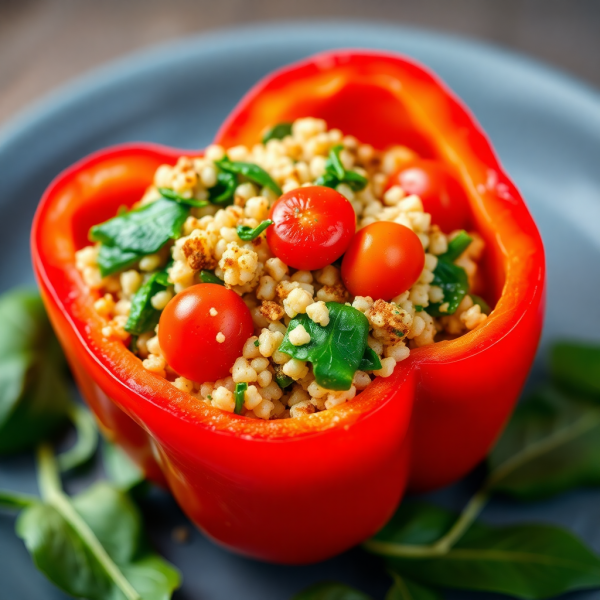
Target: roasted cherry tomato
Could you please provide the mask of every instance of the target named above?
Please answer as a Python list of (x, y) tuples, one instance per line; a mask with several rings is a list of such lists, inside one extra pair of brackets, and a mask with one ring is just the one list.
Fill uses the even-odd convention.
[(351, 240), (356, 228), (356, 218), (351, 203), (342, 195), (335, 190), (324, 186), (308, 186), (295, 189), (282, 195), (272, 207), (270, 217), (273, 223), (267, 230), (267, 240), (272, 252), (286, 264), (296, 269), (313, 270), (322, 268), (330, 264), (343, 254)]
[(467, 227), (469, 215), (468, 202), (464, 191), (459, 183), (442, 162), (433, 160), (418, 159), (404, 165), (389, 178), (386, 189), (396, 185), (401, 186), (407, 194), (417, 194), (423, 202), (424, 210), (432, 215), (432, 222), (440, 227), (442, 231), (449, 232)]
[(358, 231), (352, 240), (343, 258), (341, 272), (342, 278), (346, 287), (352, 295), (369, 296), (375, 299), (383, 299), (388, 300), (406, 291), (417, 281), (424, 267), (425, 255), (421, 241), (415, 233), (407, 227), (393, 222), (375, 222)]
[(211, 382), (229, 376), (229, 371), (237, 357), (241, 356), (244, 343), (253, 334), (253, 322), (248, 308), (237, 293), (217, 284), (197, 284), (179, 293), (167, 304), (161, 315), (158, 335), (161, 348), (169, 365), (179, 374), (193, 381), (200, 382)]

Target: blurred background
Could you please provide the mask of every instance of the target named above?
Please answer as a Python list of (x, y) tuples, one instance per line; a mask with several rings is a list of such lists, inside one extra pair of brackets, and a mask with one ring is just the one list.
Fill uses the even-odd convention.
[(212, 0), (0, 0), (0, 125), (24, 106), (57, 86), (89, 69), (126, 53), (183, 36), (226, 27), (278, 20), (332, 19), (379, 20), (392, 23), (428, 28), (484, 40), (530, 54), (600, 87), (600, 1), (592, 0)]

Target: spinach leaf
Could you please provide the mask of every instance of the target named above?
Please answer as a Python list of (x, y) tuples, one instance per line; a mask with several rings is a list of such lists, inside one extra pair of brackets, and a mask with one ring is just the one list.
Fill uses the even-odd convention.
[(432, 558), (395, 556), (394, 549), (396, 544), (425, 544), (434, 542), (449, 530), (456, 518), (454, 514), (444, 509), (425, 504), (405, 503), (382, 531), (365, 544), (368, 550), (386, 557), (389, 567), (401, 576), (426, 584), (433, 581), (443, 587), (503, 593), (515, 598), (541, 599), (576, 590), (600, 587), (600, 559), (575, 536), (560, 528), (547, 525), (517, 525), (499, 528), (476, 523), (445, 553)]
[(469, 294), (472, 300), (475, 305), (479, 305), (482, 313), (488, 315), (490, 314), (491, 310), (490, 306), (489, 305), (484, 299), (479, 296), (473, 294)]
[(119, 489), (124, 491), (128, 491), (134, 488), (144, 481), (144, 474), (139, 468), (120, 447), (119, 447), (104, 440), (102, 447), (102, 454), (104, 469), (110, 481)]
[(329, 156), (325, 164), (325, 173), (315, 181), (315, 185), (319, 185), (334, 188), (341, 183), (346, 183), (353, 191), (359, 191), (365, 188), (368, 182), (367, 178), (354, 171), (349, 171), (345, 170), (340, 158), (340, 153), (343, 149), (343, 145), (339, 144), (332, 147), (330, 151)]
[(546, 386), (539, 389), (526, 400), (518, 405), (502, 436), (489, 456), (488, 461), (491, 470), (489, 487), (493, 490), (524, 500), (545, 498), (579, 486), (600, 484), (600, 407), (566, 395), (556, 388)]
[(168, 273), (166, 267), (165, 269), (154, 273), (147, 280), (138, 290), (132, 298), (130, 313), (127, 321), (125, 325), (125, 330), (135, 335), (140, 335), (154, 329), (158, 323), (161, 312), (153, 307), (151, 301), (152, 297), (157, 293), (166, 289), (168, 285)]
[(101, 243), (98, 255), (97, 261), (100, 272), (103, 277), (122, 271), (138, 262), (145, 255), (142, 253), (135, 252), (128, 250), (124, 250), (115, 246), (109, 246)]
[(393, 573), (394, 583), (386, 596), (385, 600), (441, 600), (441, 596), (435, 591), (428, 587), (416, 583), (405, 577), (400, 577), (397, 573)]
[(564, 388), (580, 393), (595, 400), (600, 402), (600, 346), (596, 344), (569, 342), (562, 342), (554, 345), (550, 357), (551, 374), (554, 381)]
[(258, 226), (254, 228), (244, 225), (237, 225), (237, 234), (239, 238), (245, 241), (250, 241), (256, 238), (271, 225), (273, 224), (273, 220), (268, 219), (261, 222)]
[(96, 451), (98, 444), (98, 431), (95, 420), (89, 410), (78, 404), (72, 403), (68, 410), (69, 417), (76, 428), (77, 436), (77, 440), (74, 446), (58, 457), (59, 465), (62, 471), (67, 471), (78, 467), (85, 464), (92, 458)]
[(447, 251), (438, 258), (452, 262), (453, 262), (459, 258), (469, 246), (473, 240), (463, 229), (448, 243)]
[(225, 206), (233, 203), (234, 195), (237, 185), (237, 178), (235, 174), (223, 171), (219, 171), (217, 175), (217, 183), (213, 187), (209, 189), (209, 201), (213, 204)]
[(90, 239), (108, 246), (116, 247), (123, 251), (144, 255), (155, 253), (170, 239), (178, 238), (182, 226), (189, 213), (189, 209), (176, 202), (162, 198), (124, 214), (113, 218), (101, 224), (92, 227), (90, 231)]
[[(434, 317), (438, 317), (450, 315), (455, 312), (469, 290), (468, 278), (464, 269), (444, 259), (440, 256), (436, 267), (434, 271), (434, 278), (431, 285), (438, 286), (442, 288), (444, 295), (443, 302), (430, 304), (427, 308), (427, 312)], [(448, 310), (443, 312), (439, 309), (443, 303), (448, 303)]]
[(66, 378), (67, 372), (63, 354), (45, 312), (41, 299), (37, 293), (24, 290), (14, 290), (0, 296), (0, 454), (17, 452), (28, 448), (51, 435), (67, 422), (67, 412), (70, 402), (70, 396)]
[(234, 395), (235, 401), (235, 408), (234, 410), (235, 414), (241, 414), (243, 408), (244, 402), (244, 396), (245, 392), (248, 388), (248, 384), (244, 382), (242, 383), (237, 383), (235, 389)]
[(219, 168), (226, 172), (236, 175), (241, 175), (260, 186), (265, 187), (269, 189), (278, 195), (283, 193), (281, 189), (266, 171), (257, 165), (253, 163), (235, 161), (231, 161), (226, 157), (214, 162)]
[(265, 131), (262, 138), (262, 143), (265, 144), (272, 139), (280, 140), (292, 134), (292, 122), (282, 122), (277, 124), (276, 124)]
[(365, 352), (362, 358), (359, 366), (359, 370), (365, 371), (369, 371), (378, 370), (382, 368), (381, 362), (379, 357), (375, 351), (371, 347), (367, 345)]
[[(365, 353), (369, 328), (368, 320), (362, 313), (352, 307), (329, 301), (326, 305), (329, 310), (330, 322), (325, 328), (314, 322), (305, 314), (299, 314), (289, 324), (288, 329), (279, 350), (297, 359), (312, 362), (316, 382), (327, 390), (346, 390), (350, 389), (354, 375)], [(294, 346), (289, 340), (289, 333), (299, 325), (303, 325), (311, 337), (311, 342), (302, 346)]]
[(158, 192), (165, 198), (176, 202), (185, 206), (196, 208), (202, 208), (211, 204), (205, 200), (199, 200), (192, 198), (186, 198), (177, 193), (173, 190), (168, 188), (158, 188)]
[(224, 281), (217, 277), (214, 273), (210, 271), (202, 270), (200, 273), (200, 279), (202, 283), (212, 283), (220, 285), (225, 285)]
[(295, 595), (293, 600), (372, 600), (369, 596), (345, 584), (338, 582), (323, 582), (315, 584)]

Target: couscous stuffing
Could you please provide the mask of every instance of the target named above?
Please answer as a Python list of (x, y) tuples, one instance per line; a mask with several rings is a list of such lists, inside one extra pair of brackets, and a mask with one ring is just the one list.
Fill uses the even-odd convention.
[[(315, 118), (304, 118), (277, 128), (279, 138), (268, 136), (251, 148), (209, 146), (202, 158), (181, 157), (174, 166), (162, 165), (136, 207), (92, 228), (90, 236), (95, 243), (76, 252), (76, 266), (95, 299), (94, 309), (106, 322), (101, 334), (126, 345), (140, 358), (145, 369), (171, 382), (176, 388), (220, 409), (255, 419), (299, 418), (349, 402), (377, 377), (390, 377), (397, 363), (408, 358), (413, 349), (464, 334), (483, 324), (489, 309), (482, 299), (472, 294), (485, 244), (477, 233), (460, 230), (445, 232), (433, 222), (420, 197), (391, 182), (397, 169), (419, 157), (402, 145), (379, 151)], [(207, 345), (178, 372), (170, 350), (162, 347), (164, 319), (191, 302), (198, 284), (219, 285), (221, 294), (237, 295), (243, 302), (235, 309), (214, 300), (204, 311)], [(199, 379), (213, 347), (231, 361), (210, 381)], [(394, 255), (379, 267), (382, 239), (389, 239)], [(230, 327), (226, 319), (240, 321)]]

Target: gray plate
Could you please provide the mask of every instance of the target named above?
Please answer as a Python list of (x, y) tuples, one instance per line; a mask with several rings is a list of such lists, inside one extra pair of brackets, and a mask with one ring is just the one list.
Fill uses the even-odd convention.
[[(0, 133), (0, 246), (3, 258), (0, 267), (0, 288), (33, 282), (29, 259), (28, 236), (31, 218), (43, 189), (58, 172), (85, 154), (104, 146), (130, 140), (147, 140), (185, 148), (200, 148), (210, 142), (223, 118), (249, 86), (271, 69), (327, 48), (357, 46), (401, 51), (429, 65), (465, 100), (490, 135), (504, 165), (522, 191), (540, 227), (546, 246), (549, 271), (548, 306), (544, 342), (563, 335), (600, 340), (599, 282), (600, 243), (600, 97), (596, 91), (528, 59), (484, 45), (445, 36), (382, 25), (349, 23), (311, 24), (280, 24), (216, 33), (152, 49), (100, 69), (44, 100)], [(187, 521), (165, 493), (155, 492), (144, 504), (150, 534), (157, 547), (183, 571), (184, 583), (179, 600), (285, 600), (304, 586), (323, 579), (339, 579), (362, 588), (376, 599), (382, 598), (389, 583), (377, 560), (357, 550), (312, 567), (275, 567), (240, 558), (217, 548), (194, 531), (188, 545), (178, 545), (170, 541), (170, 529)], [(600, 552), (600, 491), (587, 490), (529, 506), (495, 501), (483, 516), (491, 522), (502, 523), (526, 519), (563, 523), (585, 539)], [(13, 534), (14, 519), (0, 516), (0, 599), (65, 599), (34, 568), (22, 544)], [(34, 492), (36, 479), (30, 457), (16, 457), (0, 464), (0, 486)], [(431, 497), (447, 505), (459, 507), (474, 485), (469, 479)], [(498, 597), (480, 594), (447, 593), (446, 599)], [(581, 600), (600, 599), (598, 591), (569, 596)]]

